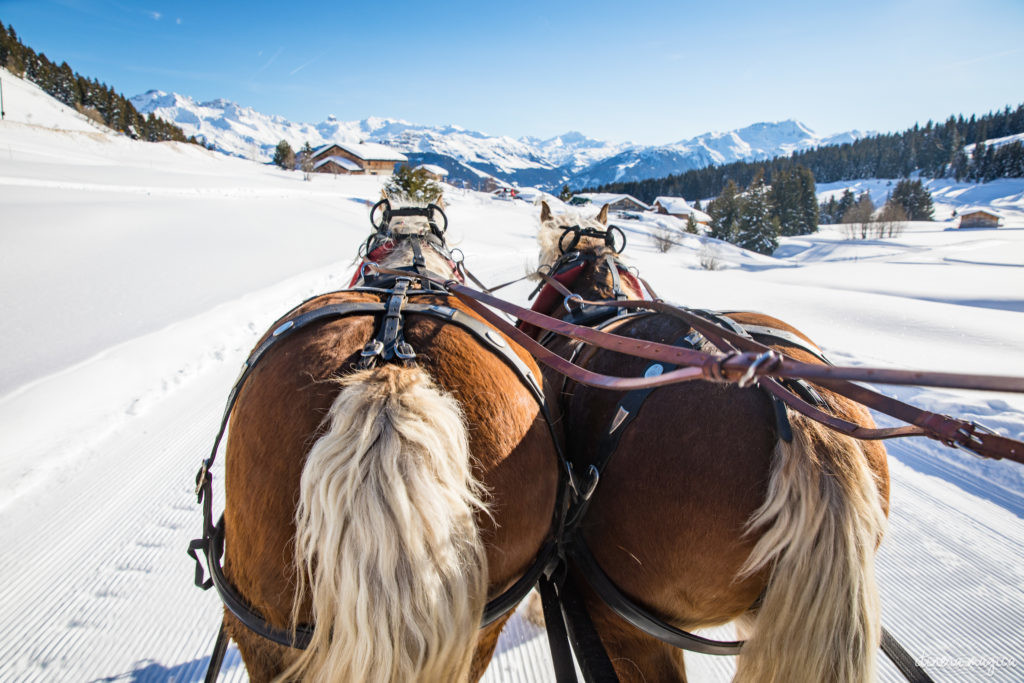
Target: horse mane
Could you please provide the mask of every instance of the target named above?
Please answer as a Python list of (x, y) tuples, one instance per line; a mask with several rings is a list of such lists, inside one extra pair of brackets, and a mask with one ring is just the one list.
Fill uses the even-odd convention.
[[(413, 264), (414, 252), (409, 240), (403, 238), (420, 236), (425, 237), (431, 235), (431, 227), (427, 218), (422, 216), (395, 216), (388, 223), (387, 232), (396, 239), (397, 245), (392, 251), (379, 261), (379, 265), (393, 268)], [(446, 275), (452, 272), (452, 265), (434, 249), (424, 246), (421, 250), (428, 270), (439, 274)], [(393, 199), (389, 197), (392, 209), (407, 208), (426, 208), (426, 203), (407, 200), (403, 198)]]
[[(569, 212), (560, 214), (552, 214), (550, 219), (541, 221), (538, 236), (538, 243), (540, 247), (540, 265), (552, 265), (562, 254), (559, 244), (564, 228), (575, 226), (606, 230), (607, 226), (599, 221), (596, 217), (586, 217), (577, 212)], [(607, 253), (615, 254), (614, 250), (608, 247), (602, 239), (594, 237), (582, 236), (574, 249), (581, 251), (593, 251), (599, 258)]]

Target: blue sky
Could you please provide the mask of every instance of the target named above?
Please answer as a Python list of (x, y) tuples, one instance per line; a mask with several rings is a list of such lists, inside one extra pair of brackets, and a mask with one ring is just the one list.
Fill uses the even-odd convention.
[(1024, 101), (1024, 0), (807, 2), (766, 1), (584, 2), (372, 2), (132, 0), (0, 0), (0, 22), (13, 26), (26, 44), (130, 96), (151, 89), (180, 92), (201, 101), (221, 97), (296, 121), (319, 122), (332, 113), (345, 121), (380, 115), (433, 125), (454, 124), (495, 135), (549, 137), (572, 129), (600, 139), (658, 144), (759, 122), (797, 118), (822, 134), (854, 129), (892, 131), (953, 113), (978, 114)]

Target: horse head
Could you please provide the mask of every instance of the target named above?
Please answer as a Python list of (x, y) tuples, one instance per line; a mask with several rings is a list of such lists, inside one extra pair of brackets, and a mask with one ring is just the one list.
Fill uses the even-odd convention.
[(431, 274), (446, 279), (454, 276), (461, 280), (462, 276), (459, 267), (461, 256), (457, 259), (447, 245), (446, 237), (448, 218), (439, 204), (405, 201), (393, 201), (386, 197), (375, 204), (370, 213), (370, 221), (374, 229), (360, 250), (361, 265), (349, 286), (365, 285), (376, 279), (371, 277), (373, 266), (395, 269), (405, 269), (421, 275)]
[[(608, 206), (604, 205), (595, 217), (585, 217), (576, 213), (554, 214), (546, 202), (542, 202), (538, 240), (540, 248), (540, 271), (545, 275), (556, 280), (573, 293), (590, 300), (609, 299), (642, 298), (641, 285), (620, 255), (626, 245), (625, 233), (619, 227), (608, 224)], [(570, 308), (567, 300), (565, 309), (557, 304), (564, 299), (553, 285), (549, 283), (541, 287), (533, 309), (543, 313), (562, 316)]]

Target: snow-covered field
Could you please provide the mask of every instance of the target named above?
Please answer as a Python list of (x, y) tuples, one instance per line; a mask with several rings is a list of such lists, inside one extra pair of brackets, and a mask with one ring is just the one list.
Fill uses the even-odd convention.
[[(193, 475), (211, 442), (226, 394), (246, 353), (269, 323), (303, 297), (347, 284), (357, 247), (368, 233), (367, 203), (379, 197), (378, 179), (318, 177), (306, 184), (300, 176), (183, 145), (138, 143), (102, 132), (74, 112), (3, 74), (6, 109), (32, 113), (0, 124), (0, 519), (0, 681), (201, 681), (221, 613), (217, 596), (194, 589), (186, 543), (200, 532), (200, 515), (192, 490)], [(799, 326), (838, 362), (1024, 375), (1024, 182), (1002, 181), (982, 186), (961, 185), (936, 193), (940, 218), (963, 204), (991, 204), (1008, 216), (1004, 229), (956, 231), (948, 223), (912, 224), (900, 238), (849, 242), (838, 230), (785, 240), (775, 259), (681, 234), (674, 250), (659, 254), (648, 235), (658, 221), (622, 221), (632, 244), (626, 254), (663, 296), (694, 307), (762, 309)], [(886, 624), (938, 681), (1024, 681), (1024, 466), (978, 459), (923, 439), (890, 442), (893, 495), (890, 528), (878, 561)], [(477, 275), (491, 284), (518, 276), (535, 262), (536, 207), (452, 190), (448, 196), (452, 237)], [(1024, 439), (1024, 397), (968, 392), (886, 388), (892, 393), (927, 408), (973, 418), (1010, 436)], [(487, 681), (552, 681), (542, 634), (518, 616), (503, 638)], [(693, 681), (728, 680), (730, 659), (687, 655)], [(244, 680), (244, 670), (233, 648), (225, 666), (225, 680)], [(713, 249), (721, 269), (701, 270), (698, 262)], [(506, 292), (511, 299), (524, 302), (529, 284)], [(882, 680), (900, 679), (886, 662)]]

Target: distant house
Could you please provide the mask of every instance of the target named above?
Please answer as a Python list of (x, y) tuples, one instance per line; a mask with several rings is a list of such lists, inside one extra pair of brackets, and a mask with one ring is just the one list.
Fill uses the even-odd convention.
[(959, 228), (997, 228), (1003, 221), (1003, 217), (996, 212), (989, 209), (981, 208), (968, 208), (961, 211)]
[(391, 148), (375, 143), (330, 143), (314, 150), (312, 156), (315, 172), (379, 175), (388, 175), (393, 174), (395, 163), (407, 161), (407, 157)]
[(652, 209), (648, 205), (627, 194), (597, 193), (583, 193), (575, 195), (569, 203), (575, 205), (592, 205), (598, 208), (608, 205), (609, 210), (620, 211), (646, 211)]
[(430, 179), (437, 181), (444, 181), (449, 174), (449, 171), (443, 167), (431, 164), (420, 164), (413, 169), (414, 171), (423, 170)]
[(329, 156), (315, 162), (313, 168), (314, 172), (341, 174), (365, 174), (363, 168), (357, 163), (349, 158), (338, 156)]
[(652, 205), (653, 210), (660, 214), (670, 215), (686, 221), (691, 214), (698, 224), (708, 225), (711, 221), (711, 217), (707, 214), (690, 206), (683, 197), (657, 197)]

